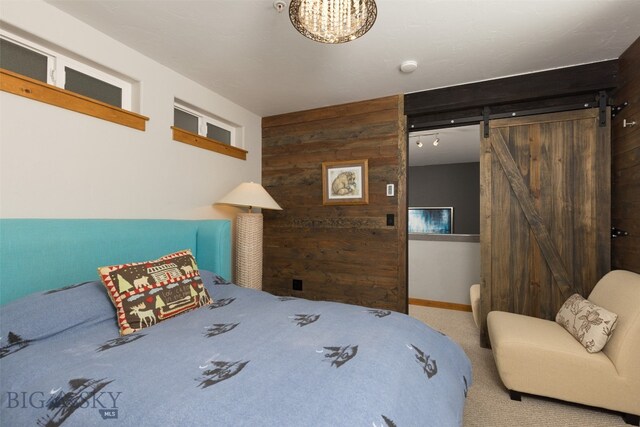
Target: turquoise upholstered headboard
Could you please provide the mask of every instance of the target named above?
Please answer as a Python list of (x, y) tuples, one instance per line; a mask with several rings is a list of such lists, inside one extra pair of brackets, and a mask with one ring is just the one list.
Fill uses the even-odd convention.
[(82, 219), (0, 219), (0, 305), (34, 292), (53, 289), (85, 281), (99, 280), (97, 268), (101, 266), (150, 260), (183, 249), (191, 249), (200, 268), (212, 271), (231, 281), (231, 228), (229, 220), (104, 220)]

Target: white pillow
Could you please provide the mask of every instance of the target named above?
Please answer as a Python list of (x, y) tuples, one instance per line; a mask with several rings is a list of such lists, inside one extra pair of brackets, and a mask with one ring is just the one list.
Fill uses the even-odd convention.
[(601, 351), (610, 338), (616, 325), (618, 315), (592, 303), (576, 293), (567, 299), (556, 315), (556, 322), (563, 326), (566, 330), (584, 346), (588, 352), (593, 353)]

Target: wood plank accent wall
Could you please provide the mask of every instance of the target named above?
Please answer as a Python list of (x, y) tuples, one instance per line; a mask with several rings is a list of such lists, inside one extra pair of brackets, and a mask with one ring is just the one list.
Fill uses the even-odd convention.
[[(280, 211), (264, 211), (264, 260), (263, 289), (278, 295), (292, 295), (310, 299), (331, 300), (403, 312), (407, 311), (406, 164), (407, 144), (402, 95), (377, 99), (263, 118), (262, 185), (284, 209)], [(367, 159), (369, 167), (369, 204), (352, 206), (322, 206), (322, 162)], [(292, 279), (303, 280), (303, 291), (292, 291)], [(395, 196), (386, 197), (386, 186), (389, 182), (396, 186)], [(394, 214), (394, 226), (387, 226), (387, 214)]]
[[(624, 269), (640, 273), (640, 37), (624, 53), (619, 59), (619, 73), (620, 85), (614, 96), (614, 105), (622, 105), (625, 101), (629, 104), (612, 119), (612, 226), (627, 231), (630, 236), (612, 238), (612, 269)], [(624, 119), (637, 122), (633, 127), (623, 127)]]

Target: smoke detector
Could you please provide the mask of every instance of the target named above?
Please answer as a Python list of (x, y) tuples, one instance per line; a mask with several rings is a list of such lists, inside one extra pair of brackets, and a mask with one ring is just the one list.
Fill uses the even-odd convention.
[(416, 70), (418, 66), (417, 61), (413, 60), (407, 60), (402, 62), (400, 66), (400, 70), (404, 73), (411, 73)]

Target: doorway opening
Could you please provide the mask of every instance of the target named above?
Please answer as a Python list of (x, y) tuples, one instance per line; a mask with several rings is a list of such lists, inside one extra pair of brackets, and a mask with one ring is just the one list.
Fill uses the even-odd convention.
[(480, 248), (479, 237), (480, 217), (480, 124), (425, 130), (410, 132), (408, 136), (408, 159), (407, 180), (409, 213), (408, 228), (408, 292), (410, 304), (470, 310), (469, 287), (480, 280)]

